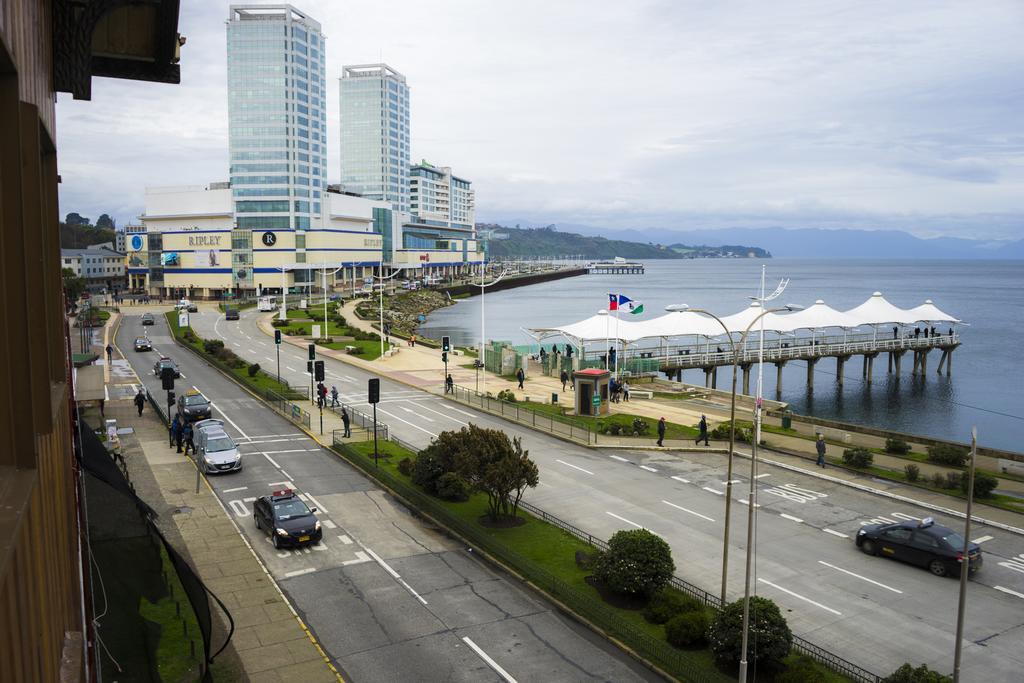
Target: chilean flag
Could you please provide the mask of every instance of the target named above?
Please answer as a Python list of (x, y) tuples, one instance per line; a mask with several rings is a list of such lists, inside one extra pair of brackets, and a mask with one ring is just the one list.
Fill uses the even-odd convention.
[(631, 302), (631, 299), (621, 294), (609, 294), (609, 302), (608, 311), (615, 311), (619, 309), (619, 307)]

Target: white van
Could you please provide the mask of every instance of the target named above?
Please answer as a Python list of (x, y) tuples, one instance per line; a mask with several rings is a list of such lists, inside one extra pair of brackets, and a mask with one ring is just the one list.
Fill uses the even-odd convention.
[(194, 427), (194, 439), (196, 450), (196, 457), (199, 467), (205, 474), (231, 472), (236, 472), (242, 469), (241, 455), (234, 441), (223, 429), (223, 421), (216, 419), (208, 419), (197, 422)]
[(263, 312), (267, 312), (277, 310), (277, 304), (275, 296), (263, 296), (258, 299), (258, 311)]

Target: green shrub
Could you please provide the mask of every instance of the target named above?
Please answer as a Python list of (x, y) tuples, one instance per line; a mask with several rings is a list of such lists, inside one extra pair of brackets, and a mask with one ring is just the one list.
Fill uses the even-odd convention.
[(799, 655), (788, 659), (785, 670), (775, 676), (774, 683), (817, 683), (825, 678), (827, 674), (821, 665), (807, 655)]
[(886, 452), (896, 454), (903, 455), (909, 453), (911, 449), (907, 442), (899, 438), (888, 438), (886, 441), (885, 448)]
[(907, 464), (904, 468), (906, 479), (909, 482), (915, 482), (919, 479), (920, 475), (920, 469), (917, 465), (913, 464)]
[(187, 343), (194, 344), (198, 343), (199, 339), (192, 329), (190, 328), (185, 328), (182, 334), (183, 338)]
[(632, 432), (634, 436), (641, 436), (647, 433), (650, 427), (649, 423), (639, 418), (634, 418), (632, 422)]
[[(974, 483), (974, 496), (978, 498), (986, 498), (991, 497), (993, 490), (998, 486), (999, 482), (997, 478), (987, 474), (979, 472), (975, 472)], [(960, 490), (966, 494), (968, 487), (968, 476), (961, 476), (960, 483)]]
[(247, 374), (248, 372), (249, 377), (255, 377), (259, 372), (261, 368), (258, 363), (254, 363), (248, 367)]
[(952, 683), (953, 678), (931, 670), (924, 664), (916, 668), (908, 663), (901, 666), (889, 676), (883, 679), (881, 683)]
[(215, 355), (222, 349), (224, 349), (224, 341), (217, 339), (204, 339), (202, 343), (205, 352), (211, 355)]
[(708, 619), (706, 610), (700, 609), (679, 614), (671, 619), (665, 624), (666, 638), (669, 643), (677, 647), (695, 647), (707, 645)]
[[(753, 427), (752, 423), (741, 421), (736, 421), (735, 440), (742, 443), (752, 443), (753, 439)], [(719, 424), (709, 431), (710, 438), (716, 440), (723, 440), (727, 441), (730, 437), (730, 421), (727, 420)], [(694, 425), (694, 429), (699, 429), (699, 425)]]
[(927, 457), (929, 461), (939, 464), (957, 467), (962, 467), (964, 464), (968, 455), (967, 449), (949, 444), (938, 444), (927, 447)]
[(513, 403), (517, 402), (517, 399), (513, 391), (508, 389), (504, 389), (499, 391), (497, 395), (497, 400)]
[[(750, 633), (757, 633), (757, 647), (752, 658), (757, 664), (777, 665), (788, 655), (792, 642), (792, 635), (785, 619), (774, 602), (769, 599), (758, 596), (751, 596), (749, 609)], [(742, 623), (744, 603), (742, 599), (729, 604), (716, 615), (709, 628), (708, 637), (712, 651), (719, 662), (730, 665), (739, 664), (742, 644)]]
[(961, 488), (961, 483), (965, 478), (960, 472), (946, 472), (946, 480), (944, 487), (952, 490)]
[(873, 461), (873, 454), (865, 448), (859, 447), (844, 450), (843, 457), (844, 463), (852, 467), (859, 468), (865, 468), (870, 467)]
[(454, 472), (447, 472), (438, 478), (436, 487), (438, 496), (443, 499), (454, 502), (463, 502), (469, 499), (470, 494), (470, 490), (469, 486), (463, 478)]
[(274, 318), (271, 322), (272, 327), (278, 328), (279, 327), (287, 327), (291, 322), (287, 319), (278, 319)]
[(667, 585), (675, 570), (670, 547), (664, 539), (644, 529), (622, 530), (615, 533), (608, 543), (609, 547), (595, 568), (595, 576), (610, 589), (621, 594), (651, 596)]
[(644, 618), (651, 623), (664, 624), (674, 617), (684, 612), (701, 609), (703, 608), (700, 602), (677, 591), (664, 589), (654, 594), (643, 611)]
[(946, 478), (944, 474), (940, 472), (935, 472), (937, 473), (933, 473), (931, 482), (934, 487), (939, 488), (946, 488)]
[(407, 476), (411, 476), (413, 469), (413, 463), (412, 458), (406, 457), (398, 462), (397, 467), (398, 471), (403, 475)]

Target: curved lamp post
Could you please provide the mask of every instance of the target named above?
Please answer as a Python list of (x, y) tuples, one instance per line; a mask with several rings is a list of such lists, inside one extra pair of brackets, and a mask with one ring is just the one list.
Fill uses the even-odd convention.
[(400, 273), (405, 267), (404, 265), (400, 266), (390, 275), (387, 278), (383, 277), (383, 261), (378, 266), (378, 279), (381, 283), (379, 302), (379, 315), (380, 337), (380, 358), (383, 358), (384, 353), (385, 333), (383, 319), (383, 304), (384, 280), (392, 279)]
[[(485, 357), (485, 289), (499, 282), (508, 273), (508, 269), (503, 269), (496, 279), (490, 282), (485, 284), (484, 281), (486, 266), (484, 262), (481, 262), (480, 279), (480, 283), (474, 286), (480, 287), (481, 303), (481, 333), (478, 360), (482, 368)], [(484, 393), (486, 393), (486, 372), (484, 367)]]
[[(793, 304), (778, 308), (764, 310), (750, 322), (743, 332), (738, 347), (733, 338), (733, 334), (719, 317), (705, 309), (691, 308), (685, 304), (675, 304), (664, 307), (667, 312), (690, 312), (708, 315), (720, 324), (728, 337), (733, 356), (730, 407), (730, 427), (725, 501), (725, 509), (721, 595), (722, 607), (727, 603), (727, 581), (731, 502), (731, 492), (733, 481), (733, 458), (735, 442), (736, 396), (737, 373), (740, 349), (745, 349), (747, 338), (754, 325), (769, 313), (800, 310), (804, 307)], [(753, 495), (750, 496), (748, 508), (753, 511)], [(753, 478), (750, 485), (753, 486)]]

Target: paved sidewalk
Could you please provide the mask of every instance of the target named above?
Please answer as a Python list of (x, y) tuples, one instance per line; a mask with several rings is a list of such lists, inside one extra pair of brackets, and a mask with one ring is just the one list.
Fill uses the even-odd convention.
[[(340, 679), (248, 544), (227, 512), (203, 478), (196, 494), (196, 469), (193, 462), (168, 447), (167, 428), (148, 403), (139, 417), (130, 397), (106, 402), (105, 418), (117, 420), (118, 428), (131, 427), (135, 433), (122, 437), (122, 448), (139, 495), (159, 514), (158, 524), (178, 550), (186, 556), (203, 581), (224, 603), (234, 619), (235, 631), (227, 650), (219, 656), (214, 670), (228, 669), (226, 679), (231, 681), (233, 671), (240, 680), (270, 683), (298, 681), (336, 681)], [(228, 633), (224, 619), (216, 628), (213, 648), (221, 646), (216, 635)], [(115, 382), (129, 384), (133, 378), (115, 376)], [(120, 350), (115, 348), (114, 365), (122, 358)], [(110, 385), (111, 395), (119, 393), (116, 386)]]

